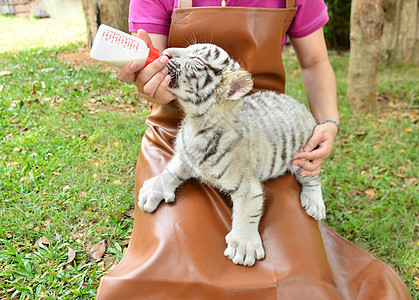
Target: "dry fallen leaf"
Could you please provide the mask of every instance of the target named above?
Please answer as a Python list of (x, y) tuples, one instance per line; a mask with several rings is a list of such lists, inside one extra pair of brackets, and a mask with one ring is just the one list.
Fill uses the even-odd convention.
[(399, 172), (395, 170), (392, 170), (391, 173), (396, 176), (402, 178), (406, 177), (405, 176)]
[(404, 178), (404, 184), (408, 185), (409, 186), (417, 186), (419, 181), (418, 182), (418, 178), (414, 178), (415, 177), (411, 178)]
[(130, 239), (128, 238), (129, 239), (125, 239), (121, 241), (120, 240), (120, 245), (123, 246), (124, 246), (124, 252), (126, 248), (127, 249), (128, 244), (129, 246)]
[(14, 162), (10, 163), (6, 162), (6, 166), (9, 167), (16, 167), (20, 164), (18, 162)]
[(68, 264), (72, 263), (76, 256), (76, 254), (74, 250), (72, 248), (68, 247), (68, 257), (67, 264)]
[(103, 261), (99, 262), (98, 265), (99, 266), (100, 266), (102, 270), (104, 270), (108, 268), (113, 265), (114, 259), (106, 255), (103, 257)]
[(115, 218), (119, 221), (121, 218), (122, 217), (120, 212), (118, 211), (114, 211), (113, 214)]
[(364, 192), (365, 194), (370, 196), (374, 196), (375, 194), (374, 190), (370, 189), (366, 189)]
[(134, 216), (134, 209), (130, 210), (129, 210), (124, 213), (127, 217), (133, 218)]
[(63, 191), (66, 191), (71, 189), (72, 188), (68, 185), (67, 185), (63, 187)]
[(354, 133), (356, 134), (354, 135), (361, 136), (367, 135), (367, 132), (362, 131), (358, 131)]
[(84, 233), (80, 232), (75, 232), (77, 233), (74, 233), (72, 237), (75, 239), (80, 239), (84, 237)]
[(348, 192), (350, 195), (351, 196), (356, 196), (354, 195), (358, 194), (358, 190), (357, 189), (353, 189)]
[(22, 177), (21, 179), (20, 177), (20, 182), (24, 182), (26, 185), (29, 181), (29, 178), (27, 177)]
[(102, 240), (91, 248), (89, 252), (89, 254), (92, 258), (96, 260), (102, 258), (104, 255), (106, 251), (106, 241), (104, 240)]
[(44, 245), (49, 245), (50, 243), (50, 242), (47, 238), (43, 237), (39, 238), (35, 243), (34, 246), (36, 247), (41, 244)]
[(42, 71), (40, 72), (46, 73), (55, 71), (55, 68), (45, 68), (40, 70)]

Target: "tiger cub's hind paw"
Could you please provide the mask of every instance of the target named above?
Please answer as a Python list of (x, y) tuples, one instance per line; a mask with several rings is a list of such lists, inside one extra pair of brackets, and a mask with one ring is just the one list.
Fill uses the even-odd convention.
[(244, 236), (232, 230), (226, 237), (227, 248), (223, 254), (234, 262), (233, 263), (242, 265), (247, 266), (253, 266), (257, 260), (261, 260), (265, 257), (265, 253), (259, 233), (257, 232), (253, 234), (248, 233)]

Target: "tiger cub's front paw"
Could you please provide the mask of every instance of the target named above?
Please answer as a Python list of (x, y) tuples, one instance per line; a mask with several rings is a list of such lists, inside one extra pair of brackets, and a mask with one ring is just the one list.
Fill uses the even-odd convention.
[(325, 218), (326, 214), (325, 206), (322, 195), (320, 187), (312, 188), (305, 188), (304, 185), (300, 197), (301, 203), (307, 214), (316, 220), (320, 220)]
[(143, 186), (140, 190), (139, 195), (139, 201), (138, 203), (140, 208), (144, 211), (151, 212), (155, 211), (162, 200), (165, 200), (166, 203), (173, 202), (175, 199), (175, 195), (174, 191), (167, 189), (164, 185), (162, 181), (163, 178), (160, 176), (156, 176), (144, 182)]
[(223, 254), (230, 259), (236, 264), (240, 264), (246, 266), (251, 266), (255, 264), (256, 260), (260, 260), (264, 258), (265, 254), (260, 235), (257, 231), (253, 233), (240, 234), (233, 229), (226, 237), (227, 248)]

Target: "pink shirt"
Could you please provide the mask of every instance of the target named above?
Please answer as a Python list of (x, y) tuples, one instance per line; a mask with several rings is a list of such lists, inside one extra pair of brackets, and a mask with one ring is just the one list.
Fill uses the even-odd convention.
[[(143, 29), (150, 33), (154, 33), (168, 35), (173, 11), (177, 6), (179, 0), (131, 0), (130, 4), (129, 19), (129, 29), (131, 33)], [(287, 34), (291, 37), (297, 38), (304, 37), (323, 27), (328, 21), (328, 16), (327, 7), (323, 0), (295, 0), (295, 6), (299, 8)], [(286, 0), (226, 0), (226, 6), (256, 7), (277, 8), (284, 8)], [(221, 6), (221, 0), (193, 0), (194, 7), (207, 6)], [(282, 44), (285, 45), (285, 38)]]

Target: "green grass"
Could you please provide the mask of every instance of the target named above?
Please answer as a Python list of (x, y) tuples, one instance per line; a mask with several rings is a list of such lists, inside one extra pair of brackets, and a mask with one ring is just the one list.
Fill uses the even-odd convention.
[[(57, 59), (61, 51), (77, 51), (77, 46), (58, 49), (42, 49), (3, 54), (0, 60), (0, 70), (12, 73), (0, 76), (0, 138), (2, 142), (0, 148), (0, 215), (0, 269), (0, 297), (65, 299), (77, 296), (83, 299), (92, 298), (103, 271), (99, 263), (88, 257), (86, 251), (101, 240), (105, 240), (109, 243), (106, 256), (109, 262), (120, 259), (131, 233), (132, 221), (134, 169), (142, 135), (145, 129), (144, 119), (148, 111), (146, 104), (139, 102), (133, 86), (119, 83), (114, 73), (104, 72), (97, 68), (78, 68)], [(33, 246), (41, 236), (51, 241), (47, 247)], [(75, 250), (76, 258), (71, 264), (67, 264), (68, 247)]]
[[(376, 111), (372, 113), (362, 113), (354, 111), (349, 107), (346, 97), (346, 78), (348, 63), (348, 56), (331, 55), (330, 59), (336, 75), (338, 90), (338, 100), (341, 119), (341, 130), (336, 140), (333, 153), (323, 165), (322, 181), (327, 211), (326, 223), (347, 239), (392, 266), (409, 287), (411, 294), (415, 298), (419, 290), (419, 226), (417, 222), (419, 210), (418, 175), (418, 152), (419, 138), (418, 134), (419, 76), (419, 67), (405, 66), (397, 66), (380, 70), (378, 78), (379, 83), (380, 103)], [(304, 88), (297, 62), (291, 53), (285, 52), (285, 67), (287, 71), (287, 92), (302, 100), (305, 95)]]
[[(148, 112), (148, 106), (140, 101), (132, 84), (119, 83), (115, 73), (88, 66), (76, 67), (58, 58), (65, 51), (78, 52), (79, 43), (59, 48), (47, 45), (29, 50), (1, 53), (0, 61), (0, 299), (93, 299), (99, 282), (108, 267), (122, 258), (131, 234), (132, 224), (134, 169), (145, 127), (144, 120)], [(348, 107), (345, 95), (348, 57), (333, 55), (331, 59), (337, 76), (342, 129), (336, 141), (334, 152), (323, 168), (323, 183), (327, 209), (327, 223), (346, 238), (392, 266), (407, 284), (414, 297), (418, 291), (419, 280), (418, 209), (417, 109), (419, 68), (400, 66), (381, 70), (379, 76), (382, 99), (379, 110), (370, 114), (355, 113)], [(285, 62), (288, 73), (287, 92), (300, 99), (306, 97), (296, 60), (289, 52), (285, 52)], [(88, 256), (89, 248), (105, 239), (108, 245), (105, 256), (95, 260)], [(34, 245), (39, 238), (47, 239), (44, 244)], [(68, 263), (71, 253), (74, 249), (75, 259)]]

